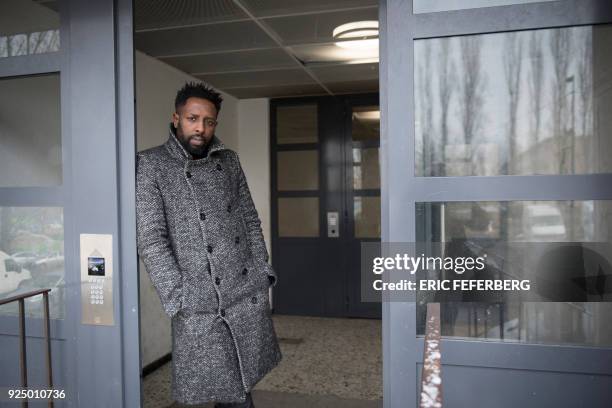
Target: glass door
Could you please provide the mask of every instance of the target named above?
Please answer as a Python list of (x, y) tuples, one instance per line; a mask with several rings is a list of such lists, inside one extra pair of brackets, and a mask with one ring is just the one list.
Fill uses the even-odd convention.
[[(386, 163), (383, 173), (382, 205), (383, 241), (468, 242), (477, 244), (493, 240), (508, 242), (608, 241), (612, 232), (609, 215), (612, 192), (609, 127), (606, 111), (611, 99), (609, 65), (612, 10), (599, 1), (504, 2), (504, 7), (485, 7), (482, 1), (447, 4), (440, 13), (417, 2), (386, 1), (381, 6), (383, 41), (381, 62), (383, 129), (382, 155)], [(600, 364), (612, 358), (612, 332), (607, 329), (611, 311), (607, 303), (582, 302), (530, 303), (460, 301), (442, 305), (442, 347), (444, 406), (542, 407), (607, 406), (611, 404), (609, 365)], [(399, 407), (406, 401), (418, 401), (423, 353), (423, 306), (417, 303), (392, 303), (383, 305), (386, 385), (385, 407)], [(415, 384), (408, 390), (402, 384)]]
[[(140, 406), (140, 380), (134, 186), (135, 174), (132, 20), (131, 2), (100, 1), (92, 3), (68, 0), (52, 1), (10, 0), (0, 3), (0, 298), (7, 298), (40, 289), (49, 289), (52, 381), (56, 406), (78, 407), (83, 405)], [(20, 369), (20, 355), (18, 303), (10, 303), (0, 307), (0, 389), (0, 405), (18, 406), (22, 401), (11, 401), (6, 390), (20, 388), (27, 370), (27, 387), (32, 390), (48, 389), (42, 296), (38, 295), (24, 300), (25, 322), (25, 371)], [(112, 317), (111, 323), (87, 322), (88, 308), (102, 306), (101, 298), (89, 291), (89, 280), (83, 278), (81, 238), (88, 233), (113, 237), (107, 265), (116, 272), (103, 302)], [(32, 406), (48, 402), (30, 399)]]
[[(67, 312), (66, 308), (67, 280), (65, 257), (65, 218), (66, 198), (63, 194), (68, 167), (63, 154), (67, 142), (62, 136), (64, 121), (62, 103), (66, 90), (62, 85), (61, 59), (67, 37), (62, 28), (63, 17), (56, 5), (25, 0), (3, 2), (0, 7), (0, 298), (4, 299), (40, 289), (50, 289), (49, 295), (51, 351), (54, 385), (59, 389), (70, 389), (70, 380), (60, 368), (69, 362), (62, 348), (68, 336)], [(38, 295), (24, 299), (26, 342), (27, 380), (30, 387), (47, 388), (47, 375), (43, 338), (44, 318), (43, 295)], [(21, 387), (20, 350), (18, 342), (19, 303), (14, 302), (0, 306), (0, 345), (3, 371), (0, 384), (7, 388)], [(2, 395), (0, 400), (8, 402), (8, 395)]]

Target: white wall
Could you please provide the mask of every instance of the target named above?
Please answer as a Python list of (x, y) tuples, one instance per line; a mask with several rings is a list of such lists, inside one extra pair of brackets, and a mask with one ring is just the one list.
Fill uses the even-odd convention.
[(266, 97), (256, 99), (243, 99), (238, 102), (238, 139), (237, 150), (256, 207), (262, 222), (262, 228), (268, 249), (271, 255), (271, 221), (270, 212), (271, 208), (270, 197), (270, 158), (269, 129), (269, 101)]
[[(198, 80), (160, 61), (136, 51), (135, 62), (137, 133), (137, 151), (165, 143), (168, 137), (168, 128), (174, 108), (174, 99), (177, 91), (187, 81)], [(171, 352), (170, 320), (163, 311), (159, 299), (142, 262), (140, 260), (140, 298), (142, 362), (144, 366)], [(224, 99), (219, 117), (219, 126), (216, 133), (228, 148), (237, 149), (238, 143), (238, 99), (222, 93)]]

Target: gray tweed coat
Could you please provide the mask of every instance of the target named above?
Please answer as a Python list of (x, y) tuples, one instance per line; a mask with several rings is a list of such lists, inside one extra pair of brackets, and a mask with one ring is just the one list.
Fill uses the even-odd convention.
[(276, 274), (270, 266), (258, 216), (237, 155), (214, 136), (207, 157), (195, 160), (183, 147), (171, 129), (168, 140), (162, 145), (137, 153), (137, 230), (138, 250), (172, 325), (172, 398), (183, 404), (196, 404), (212, 401), (236, 402), (244, 400), (247, 392), (282, 359), (271, 317), (268, 288), (276, 283)]

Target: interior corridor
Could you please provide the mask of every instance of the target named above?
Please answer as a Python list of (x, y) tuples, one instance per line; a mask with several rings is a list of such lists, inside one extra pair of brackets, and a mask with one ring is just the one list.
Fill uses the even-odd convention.
[[(283, 356), (282, 362), (255, 387), (253, 394), (254, 401), (257, 408), (303, 407), (332, 408), (373, 408), (382, 407), (382, 366), (381, 321), (376, 319), (348, 319), (274, 315), (273, 317)], [(143, 386), (144, 408), (162, 408), (183, 406), (171, 400), (170, 391), (171, 361), (144, 378)], [(212, 407), (213, 403), (196, 407)]]

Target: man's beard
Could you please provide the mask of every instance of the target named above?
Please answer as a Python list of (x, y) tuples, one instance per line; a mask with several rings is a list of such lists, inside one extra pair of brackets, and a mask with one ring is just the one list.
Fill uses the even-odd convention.
[(177, 138), (181, 144), (185, 149), (189, 153), (194, 156), (203, 156), (207, 149), (210, 142), (206, 142), (206, 140), (204, 136), (199, 136), (205, 140), (205, 143), (200, 146), (192, 146), (189, 142), (190, 138), (197, 135), (182, 136), (178, 136), (178, 132), (182, 133), (178, 128), (176, 132), (177, 134)]
[(187, 140), (183, 140), (179, 139), (179, 140), (183, 146), (188, 152), (194, 156), (200, 156), (204, 155), (205, 151), (207, 150), (208, 144), (209, 143), (204, 143), (203, 145), (195, 147), (190, 144), (188, 138)]

